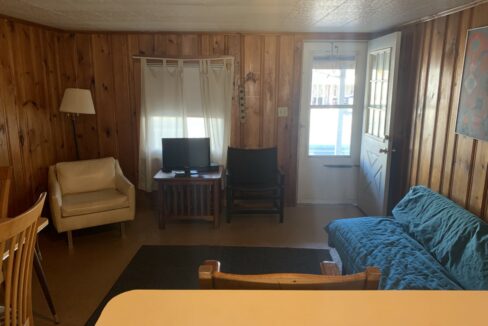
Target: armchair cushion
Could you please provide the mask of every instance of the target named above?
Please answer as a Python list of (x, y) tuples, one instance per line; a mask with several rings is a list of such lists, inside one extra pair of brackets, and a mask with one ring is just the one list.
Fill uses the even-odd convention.
[(129, 197), (121, 193), (115, 189), (105, 189), (103, 190), (74, 194), (70, 194), (63, 196), (62, 214), (63, 218), (78, 215), (102, 212), (116, 209), (129, 207)]
[(115, 189), (115, 159), (111, 157), (107, 158), (81, 161), (57, 163), (56, 166), (57, 179), (61, 187), (61, 191), (63, 195), (97, 191), (105, 189)]

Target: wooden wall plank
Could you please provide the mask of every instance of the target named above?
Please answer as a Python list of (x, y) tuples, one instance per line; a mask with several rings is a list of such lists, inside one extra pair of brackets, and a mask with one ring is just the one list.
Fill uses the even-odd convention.
[(113, 59), (111, 47), (111, 40), (108, 34), (94, 34), (91, 36), (92, 44), (92, 54), (94, 65), (95, 87), (95, 109), (98, 122), (99, 138), (99, 148), (101, 157), (106, 157), (110, 156), (117, 157), (118, 150), (116, 121), (115, 110), (115, 95), (113, 75)]
[(201, 34), (199, 38), (200, 44), (200, 52), (203, 57), (210, 56), (212, 52), (211, 47), (211, 36), (208, 34)]
[[(472, 175), (472, 164), (473, 156), (476, 146), (476, 144), (473, 139), (462, 135), (457, 135), (456, 146), (454, 152), (454, 164), (452, 174), (451, 198), (463, 206), (466, 206), (469, 201), (470, 193), (470, 186)], [(459, 39), (465, 43), (467, 35), (467, 30), (462, 30), (463, 36)], [(459, 57), (459, 64), (463, 67), (464, 57), (464, 47), (462, 50), (463, 55)], [(470, 11), (470, 19), (467, 26), (471, 25), (473, 13), (472, 8)], [(459, 84), (461, 83), (461, 75), (460, 75)], [(462, 67), (461, 72), (462, 74)]]
[(241, 141), (242, 146), (246, 148), (256, 148), (260, 147), (261, 133), (261, 109), (260, 105), (261, 91), (261, 66), (262, 37), (258, 35), (245, 35), (243, 40), (244, 48), (243, 50), (244, 54), (243, 62), (244, 68), (244, 79), (246, 110), (245, 120), (242, 127), (242, 135), (243, 139)]
[[(458, 142), (458, 138), (455, 132), (455, 128), (460, 91), (460, 87), (462, 75), (464, 58), (464, 51), (467, 33), (466, 32), (470, 24), (472, 12), (471, 10), (466, 10), (458, 14), (460, 18), (456, 48), (456, 58), (454, 62), (454, 71), (452, 79), (452, 84), (451, 95), (452, 99), (450, 103), (450, 114), (447, 136), (445, 139), (446, 144), (443, 174), (442, 179), (443, 179), (441, 192), (451, 198), (452, 191), (455, 161), (455, 157), (457, 150)], [(455, 195), (458, 198), (463, 196)]]
[(66, 153), (66, 121), (59, 112), (60, 100), (59, 94), (60, 94), (58, 75), (59, 75), (57, 50), (56, 43), (58, 34), (55, 32), (43, 30), (43, 61), (45, 65), (45, 74), (44, 78), (45, 90), (48, 96), (47, 102), (48, 104), (50, 115), (51, 135), (53, 139), (53, 144), (54, 156), (53, 156), (50, 164), (67, 160)]
[[(139, 54), (139, 41), (136, 34), (129, 34), (128, 38), (129, 66), (129, 74), (130, 78), (129, 80), (130, 112), (132, 118), (134, 122), (134, 130), (132, 134), (135, 140), (133, 158), (135, 168), (138, 166), (139, 158), (139, 141), (138, 143), (140, 128), (140, 119), (141, 85), (141, 64), (140, 60), (133, 59), (132, 56)], [(134, 177), (137, 185), (138, 177), (138, 170), (136, 168)], [(169, 47), (165, 46), (165, 50), (167, 51)]]
[(216, 56), (225, 54), (225, 35), (223, 34), (212, 34), (211, 39), (210, 37), (211, 43), (212, 55)]
[(442, 80), (439, 88), (436, 125), (435, 130), (436, 135), (433, 148), (432, 165), (431, 171), (430, 186), (433, 190), (440, 192), (443, 186), (443, 180), (442, 176), (444, 168), (445, 154), (447, 144), (446, 140), (448, 131), (447, 129), (451, 113), (452, 89), (454, 68), (457, 55), (457, 46), (459, 30), (459, 24), (460, 14), (455, 14), (447, 17), (447, 24), (444, 48), (444, 56), (441, 70), (442, 72)]
[(231, 136), (230, 145), (236, 147), (241, 147), (241, 129), (239, 99), (239, 89), (240, 85), (243, 85), (243, 81), (241, 71), (241, 35), (225, 35), (225, 54), (229, 55), (234, 57), (234, 88), (232, 104), (231, 121)]
[[(286, 117), (278, 117), (276, 131), (277, 135), (278, 161), (281, 169), (285, 174), (285, 201), (289, 204), (295, 201), (296, 193), (296, 172), (297, 150), (295, 146), (293, 126), (298, 124), (299, 106), (293, 105), (292, 97), (294, 94), (293, 88), (300, 88), (300, 84), (293, 84), (297, 82), (294, 78), (294, 73), (296, 68), (301, 68), (301, 57), (296, 59), (295, 53), (301, 49), (295, 49), (295, 39), (292, 34), (279, 37), (279, 71), (277, 91), (277, 107), (288, 107), (288, 113)], [(297, 139), (299, 134), (296, 134)]]
[(262, 126), (261, 141), (262, 147), (271, 147), (276, 146), (276, 134), (277, 112), (277, 107), (276, 103), (277, 99), (277, 93), (276, 76), (278, 68), (277, 63), (279, 60), (278, 42), (279, 38), (276, 36), (265, 36), (264, 41), (263, 68), (261, 89), (262, 111), (261, 110), (262, 118), (261, 117)]
[(420, 149), (420, 155), (418, 179), (418, 183), (423, 185), (430, 186), (430, 176), (433, 146), (437, 113), (437, 109), (439, 86), (440, 79), (442, 72), (441, 68), (443, 57), (444, 42), (446, 25), (446, 16), (433, 21), (433, 27), (430, 56), (428, 67), (428, 72), (425, 97), (425, 101), (423, 113), (422, 136), (422, 143)]
[[(75, 34), (69, 33), (60, 33), (57, 37), (57, 41), (56, 45), (57, 49), (58, 68), (59, 72), (58, 77), (59, 92), (58, 97), (61, 101), (66, 88), (76, 87), (76, 65), (75, 63), (76, 59)], [(60, 118), (65, 125), (65, 143), (66, 161), (75, 160), (76, 156), (74, 141), (72, 131), (71, 120), (66, 114), (60, 113)]]
[(194, 57), (199, 55), (200, 53), (198, 43), (198, 36), (194, 34), (183, 34), (182, 37), (181, 56), (186, 57)]
[(138, 35), (139, 41), (139, 54), (145, 56), (154, 56), (155, 52), (155, 39), (153, 34), (140, 34)]
[(410, 183), (414, 185), (419, 184), (419, 168), (421, 161), (420, 161), (422, 146), (422, 139), (423, 123), (424, 119), (425, 97), (426, 92), (429, 67), (431, 45), (432, 27), (432, 22), (425, 23), (422, 51), (422, 57), (420, 61), (420, 73), (418, 81), (418, 87), (414, 121), (415, 129), (413, 130), (414, 136), (412, 149), (411, 170), (410, 175), (411, 181)]
[(114, 93), (118, 95), (115, 96), (115, 107), (116, 123), (118, 150), (118, 158), (122, 169), (127, 178), (133, 182), (136, 182), (136, 162), (134, 158), (135, 146), (135, 140), (139, 138), (133, 133), (136, 130), (135, 125), (134, 117), (131, 113), (131, 107), (129, 83), (130, 75), (129, 62), (130, 58), (127, 39), (127, 35), (113, 34), (112, 39), (113, 67), (114, 75)]
[[(75, 43), (76, 83), (76, 88), (89, 89), (91, 92), (94, 103), (97, 103), (95, 87), (95, 79), (93, 69), (93, 64), (91, 44), (91, 36), (88, 34), (75, 34)], [(99, 143), (98, 140), (99, 135), (97, 117), (96, 115), (89, 115), (83, 114), (78, 116), (76, 120), (77, 128), (77, 137), (80, 155), (80, 159), (92, 159), (100, 157)]]

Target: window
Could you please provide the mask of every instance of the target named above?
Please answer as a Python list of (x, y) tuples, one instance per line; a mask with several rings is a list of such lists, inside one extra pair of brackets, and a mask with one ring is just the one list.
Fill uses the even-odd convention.
[(369, 87), (368, 104), (366, 112), (367, 116), (366, 123), (366, 133), (384, 140), (385, 137), (385, 131), (386, 127), (385, 123), (386, 119), (386, 112), (388, 100), (389, 73), (390, 63), (390, 48), (370, 53), (370, 63), (371, 61)]
[(351, 150), (352, 118), (353, 113), (355, 78), (355, 57), (334, 57), (318, 57), (314, 58), (312, 71), (312, 80), (310, 102), (310, 116), (309, 133), (308, 156), (351, 156)]

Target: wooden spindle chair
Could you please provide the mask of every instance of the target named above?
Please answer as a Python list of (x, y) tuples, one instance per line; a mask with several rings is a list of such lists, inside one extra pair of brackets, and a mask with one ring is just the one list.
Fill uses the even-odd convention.
[(4, 218), (0, 219), (0, 253), (3, 253), (3, 258), (0, 262), (0, 270), (3, 270), (4, 278), (3, 282), (4, 290), (4, 299), (2, 303), (4, 309), (1, 324), (7, 326), (16, 326), (20, 325), (25, 326), (33, 325), (32, 300), (32, 278), (33, 262), (38, 223), (46, 197), (46, 193), (42, 193), (36, 203), (30, 209), (14, 218)]
[(228, 289), (293, 290), (377, 290), (382, 272), (376, 267), (367, 267), (364, 272), (348, 275), (339, 275), (337, 267), (333, 262), (322, 262), (321, 267), (322, 275), (290, 273), (283, 273), (252, 275), (233, 274), (220, 272), (220, 262), (215, 260), (206, 260), (199, 268), (199, 283), (201, 289)]

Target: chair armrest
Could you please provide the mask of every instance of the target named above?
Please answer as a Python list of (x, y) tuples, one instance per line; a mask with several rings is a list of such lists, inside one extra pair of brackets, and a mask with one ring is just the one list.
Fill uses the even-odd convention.
[(321, 273), (324, 275), (340, 275), (339, 269), (336, 263), (332, 261), (324, 261), (320, 263)]
[(118, 160), (115, 160), (115, 185), (116, 189), (120, 191), (122, 193), (128, 196), (130, 195), (131, 189), (133, 190), (134, 189), (134, 185), (125, 177), (120, 167)]
[(51, 211), (52, 219), (54, 224), (57, 230), (58, 221), (62, 218), (61, 210), (62, 204), (62, 194), (60, 186), (56, 176), (55, 166), (49, 166), (48, 179), (49, 201)]
[(199, 285), (200, 289), (212, 289), (213, 287), (213, 273), (221, 271), (220, 270), (220, 262), (215, 260), (206, 260), (203, 264), (199, 266), (198, 276), (199, 278)]
[(133, 212), (133, 216), (135, 213), (135, 188), (133, 184), (125, 177), (120, 167), (118, 160), (116, 160), (115, 163), (115, 188), (123, 194), (129, 197), (129, 205)]

